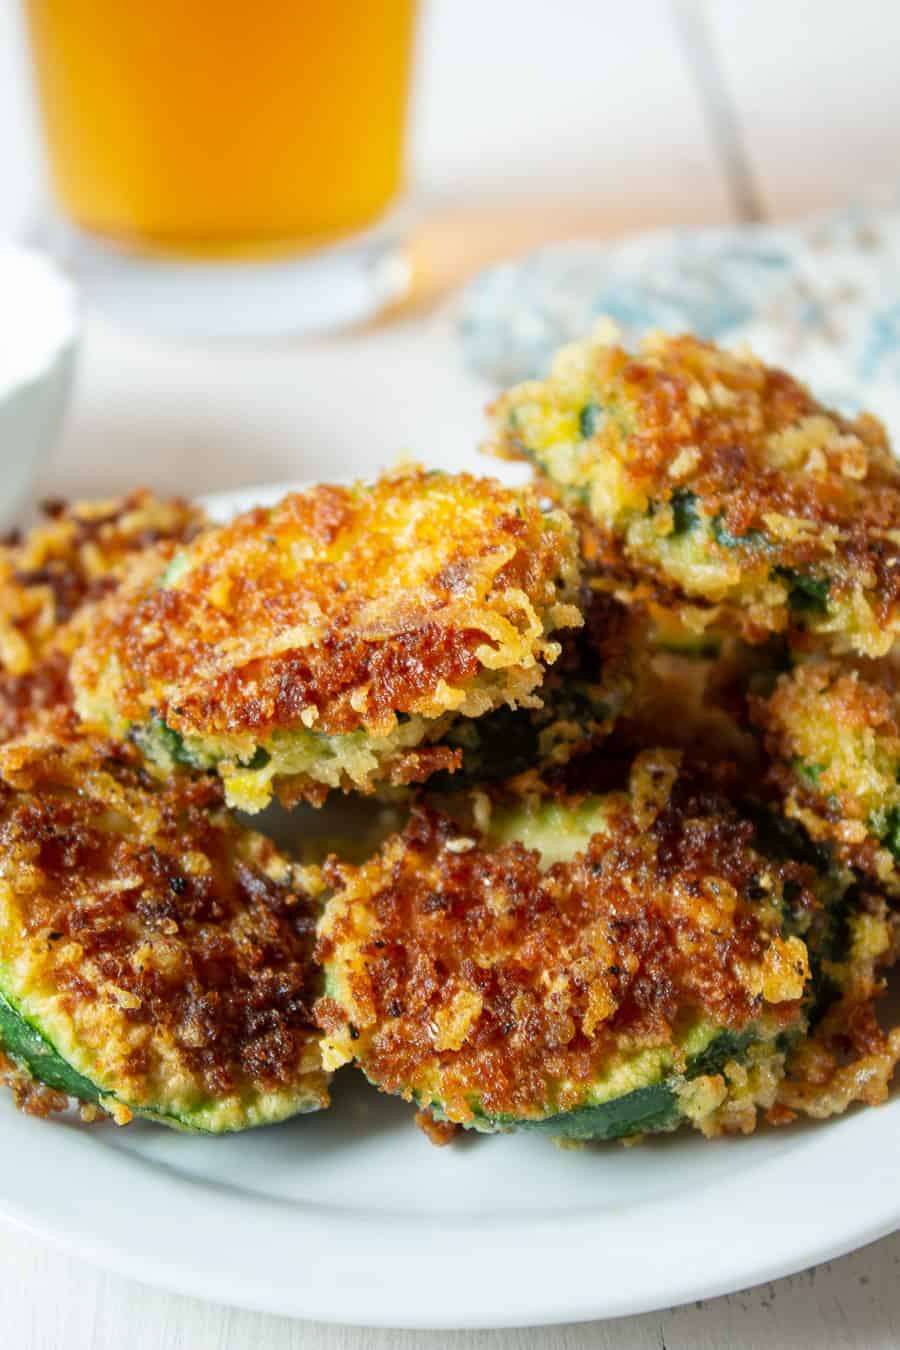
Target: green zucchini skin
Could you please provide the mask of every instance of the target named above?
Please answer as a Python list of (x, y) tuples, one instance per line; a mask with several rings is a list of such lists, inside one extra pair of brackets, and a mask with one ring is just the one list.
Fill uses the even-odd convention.
[[(125, 1108), (132, 1116), (166, 1126), (179, 1132), (211, 1137), (252, 1127), (246, 1124), (227, 1124), (213, 1129), (199, 1123), (191, 1111), (180, 1113), (137, 1104), (112, 1091), (104, 1090), (72, 1066), (58, 1051), (45, 1032), (26, 1015), (8, 993), (0, 989), (0, 1048), (17, 1066), (46, 1087), (83, 1103), (104, 1106), (114, 1103)], [(319, 1108), (311, 1098), (308, 1104), (298, 1104), (295, 1113), (302, 1114)], [(198, 1110), (209, 1117), (211, 1113), (201, 1106)]]
[(85, 1103), (98, 1104), (105, 1100), (119, 1102), (136, 1116), (166, 1125), (183, 1132), (206, 1134), (210, 1132), (178, 1116), (135, 1106), (112, 1093), (105, 1092), (74, 1068), (61, 1056), (48, 1038), (28, 1019), (8, 996), (0, 992), (0, 1048), (21, 1068), (48, 1088)]
[[(125, 1108), (132, 1116), (185, 1133), (211, 1137), (252, 1128), (252, 1123), (223, 1124), (216, 1122), (214, 1127), (199, 1123), (199, 1116), (215, 1122), (215, 1113), (207, 1107), (199, 1106), (196, 1115), (190, 1110), (180, 1113), (134, 1103), (115, 1092), (104, 1090), (78, 1071), (62, 1056), (42, 1029), (26, 1016), (9, 994), (0, 991), (0, 1048), (20, 1068), (46, 1087), (82, 1102), (106, 1107), (113, 1102)], [(321, 1107), (311, 1095), (307, 1103), (298, 1103), (292, 1114), (303, 1114)]]
[(641, 1134), (665, 1132), (675, 1129), (681, 1122), (682, 1116), (677, 1095), (669, 1079), (658, 1083), (639, 1088), (611, 1101), (549, 1116), (541, 1120), (523, 1120), (515, 1123), (518, 1128), (555, 1137), (586, 1141), (609, 1141)]
[[(211, 1103), (185, 1112), (165, 1111), (153, 1106), (139, 1105), (116, 1092), (103, 1089), (77, 1070), (62, 1056), (42, 1029), (27, 1017), (8, 992), (0, 991), (0, 1049), (21, 1069), (44, 1086), (83, 1103), (99, 1105), (107, 1109), (114, 1103), (125, 1108), (132, 1116), (185, 1133), (213, 1137), (252, 1128), (252, 1123), (217, 1123)], [(319, 1109), (321, 1105), (311, 1095), (307, 1103), (298, 1102), (292, 1114), (302, 1114)], [(204, 1115), (214, 1126), (199, 1123)]]
[[(512, 777), (536, 766), (565, 760), (576, 747), (584, 748), (609, 730), (622, 702), (621, 691), (576, 679), (558, 685), (551, 679), (542, 693), (544, 703), (540, 709), (502, 707), (475, 719), (457, 719), (443, 736), (440, 742), (462, 752), (462, 765), (455, 773), (439, 772), (429, 779), (429, 790), (440, 792), (466, 789)], [(580, 728), (580, 737), (572, 740), (572, 727)]]
[(61, 1057), (48, 1039), (30, 1022), (23, 1015), (9, 998), (0, 991), (0, 1044), (9, 1057), (45, 1086), (85, 1102), (99, 1102), (101, 1095), (99, 1089)]
[(725, 1030), (718, 1033), (704, 1050), (689, 1058), (684, 1075), (674, 1075), (638, 1088), (609, 1101), (533, 1119), (506, 1116), (492, 1117), (481, 1115), (474, 1128), (506, 1131), (519, 1129), (555, 1137), (586, 1141), (607, 1141), (643, 1134), (666, 1132), (676, 1129), (685, 1118), (680, 1106), (677, 1088), (680, 1083), (700, 1076), (720, 1073), (728, 1061), (742, 1058), (757, 1039), (753, 1031), (734, 1032)]

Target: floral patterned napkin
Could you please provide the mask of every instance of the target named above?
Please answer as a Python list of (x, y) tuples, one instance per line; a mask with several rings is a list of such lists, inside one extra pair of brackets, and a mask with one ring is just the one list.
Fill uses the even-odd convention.
[(692, 331), (731, 346), (747, 341), (762, 358), (784, 366), (807, 381), (821, 399), (851, 412), (866, 406), (900, 429), (900, 197), (894, 195), (790, 225), (677, 230), (641, 235), (617, 244), (578, 242), (548, 246), (485, 271), (466, 288), (459, 303), (458, 321), (468, 364), (499, 386), (544, 373), (554, 348), (590, 330), (602, 315), (612, 316), (630, 343), (649, 328)]

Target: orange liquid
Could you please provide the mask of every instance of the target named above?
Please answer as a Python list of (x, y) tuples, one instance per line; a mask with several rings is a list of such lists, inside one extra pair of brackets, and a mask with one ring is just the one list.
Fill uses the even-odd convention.
[(189, 255), (275, 254), (321, 244), (369, 225), (381, 215), (401, 187), (405, 119), (415, 0), (26, 0), (53, 188), (65, 212), (79, 227), (139, 249)]

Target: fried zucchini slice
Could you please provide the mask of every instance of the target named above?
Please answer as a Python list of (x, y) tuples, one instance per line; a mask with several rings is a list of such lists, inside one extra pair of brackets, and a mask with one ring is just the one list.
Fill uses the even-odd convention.
[(328, 1105), (327, 1087), (310, 1010), (316, 991), (310, 959), (316, 912), (311, 893), (317, 875), (290, 864), (267, 839), (234, 823), (223, 808), (218, 782), (181, 775), (163, 784), (149, 779), (132, 749), (81, 737), (52, 740), (37, 736), (0, 749), (0, 1046), (8, 1057), (45, 1087), (100, 1107), (121, 1124), (139, 1115), (180, 1129), (218, 1134), (274, 1122)]
[(771, 777), (782, 797), (785, 814), (801, 822), (813, 838), (830, 841), (840, 855), (893, 895), (900, 895), (900, 691), (897, 665), (888, 661), (853, 664), (824, 660), (807, 662), (782, 675), (770, 697), (753, 700), (753, 717), (764, 732), (771, 763)]
[(772, 1107), (790, 1040), (803, 1032), (811, 991), (808, 953), (802, 935), (821, 906), (849, 884), (845, 875), (767, 850), (760, 829), (686, 770), (677, 752), (647, 750), (634, 759), (626, 791), (595, 795), (527, 798), (492, 810), (479, 827), (423, 810), (361, 868), (332, 863), (327, 876), (333, 889), (320, 922), (317, 955), (326, 971), (326, 989), (316, 1008), (328, 1068), (354, 1060), (377, 1087), (415, 1102), (439, 1119), (482, 1131), (537, 1129), (558, 1136), (599, 1140), (673, 1129), (687, 1119), (706, 1131), (751, 1128), (757, 1106)]
[(606, 332), (560, 350), (545, 381), (529, 381), (503, 394), (493, 407), (495, 452), (531, 461), (551, 490), (582, 522), (586, 552), (624, 593), (648, 595), (695, 614), (703, 609), (753, 642), (783, 631), (816, 634), (834, 650), (873, 656), (886, 654), (900, 628), (900, 472), (881, 424), (868, 414), (851, 421), (817, 403), (809, 391), (782, 371), (690, 337), (649, 336), (635, 355), (623, 350)]
[(160, 500), (143, 489), (118, 499), (44, 504), (45, 520), (23, 535), (16, 532), (0, 544), (0, 742), (22, 735), (36, 719), (72, 702), (67, 673), (70, 657), (78, 642), (78, 619), (86, 606), (113, 591), (136, 556), (152, 548), (188, 542), (205, 523), (202, 510), (178, 499)]
[(72, 668), (79, 712), (86, 721), (105, 725), (116, 737), (134, 736), (147, 756), (167, 768), (179, 761), (220, 773), (230, 802), (252, 812), (263, 808), (275, 789), (287, 804), (301, 797), (320, 802), (331, 788), (371, 792), (377, 785), (415, 782), (460, 765), (461, 751), (447, 744), (446, 733), (462, 718), (476, 718), (501, 707), (537, 707), (543, 674), (561, 653), (556, 630), (579, 626), (577, 541), (573, 525), (561, 511), (542, 511), (535, 497), (474, 477), (413, 470), (384, 476), (372, 485), (322, 486), (289, 496), (272, 509), (255, 508), (224, 527), (210, 529), (166, 566), (141, 577), (100, 608)]

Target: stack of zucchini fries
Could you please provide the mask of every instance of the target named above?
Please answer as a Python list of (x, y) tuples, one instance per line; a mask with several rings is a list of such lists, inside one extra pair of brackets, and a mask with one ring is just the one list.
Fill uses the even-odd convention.
[[(46, 521), (0, 546), (0, 1075), (22, 1108), (41, 1117), (77, 1104), (85, 1120), (152, 1121), (216, 1135), (328, 1107), (331, 1075), (354, 1064), (374, 1087), (410, 1101), (427, 1136), (442, 1145), (460, 1131), (536, 1130), (565, 1141), (635, 1138), (690, 1124), (708, 1138), (884, 1102), (900, 1052), (900, 1032), (879, 1007), (900, 943), (900, 681), (894, 650), (900, 628), (900, 470), (878, 421), (831, 412), (786, 373), (687, 336), (652, 335), (630, 353), (607, 327), (558, 353), (546, 378), (509, 389), (493, 405), (486, 451), (533, 467), (530, 487), (407, 466), (365, 484), (315, 486), (216, 525), (188, 504), (138, 491), (116, 501), (48, 505)], [(287, 850), (270, 839), (272, 814), (286, 810), (303, 825)]]

